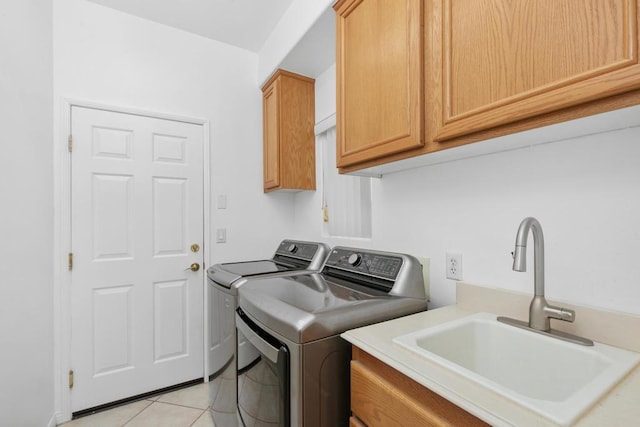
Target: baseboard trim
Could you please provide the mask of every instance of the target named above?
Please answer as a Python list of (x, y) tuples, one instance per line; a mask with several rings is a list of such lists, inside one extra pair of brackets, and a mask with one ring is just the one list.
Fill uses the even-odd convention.
[(72, 413), (72, 419), (75, 419), (101, 412), (137, 401), (149, 398), (150, 397), (163, 394), (202, 383), (204, 378), (200, 378), (189, 381), (164, 388), (155, 390), (126, 398), (79, 411)]

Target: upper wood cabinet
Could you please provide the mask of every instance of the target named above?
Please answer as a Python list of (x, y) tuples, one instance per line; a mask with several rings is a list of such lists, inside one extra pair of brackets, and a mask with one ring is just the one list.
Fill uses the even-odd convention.
[(284, 189), (291, 190), (315, 190), (315, 142), (314, 129), (315, 117), (314, 80), (310, 78), (278, 69), (263, 87), (263, 171), (265, 192)]
[(441, 72), (441, 120), (434, 136), (435, 141), (442, 141), (575, 106), (640, 88), (640, 67), (638, 63), (638, 23), (637, 0), (534, 0), (523, 1), (501, 0), (440, 0), (432, 2), (434, 9), (429, 21), (434, 26), (428, 34), (433, 36), (434, 71)]
[(424, 145), (423, 35), (423, 0), (342, 0), (335, 3), (337, 40), (336, 49), (337, 97), (337, 166), (343, 167), (395, 153), (418, 148)]
[[(640, 104), (640, 18), (638, 0), (343, 0), (336, 3), (337, 23), (337, 95), (338, 153), (340, 172), (349, 172), (415, 156), (629, 106)], [(424, 119), (417, 119), (422, 113), (413, 107), (415, 100), (423, 101)], [(415, 60), (423, 61), (424, 73)], [(422, 76), (419, 85), (414, 80), (416, 75)]]

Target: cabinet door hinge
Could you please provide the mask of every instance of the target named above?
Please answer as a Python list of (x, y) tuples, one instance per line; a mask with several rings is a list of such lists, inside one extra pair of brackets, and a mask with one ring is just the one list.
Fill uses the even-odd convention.
[(69, 389), (72, 389), (74, 385), (74, 372), (73, 370), (69, 370), (68, 377), (69, 385), (68, 383)]
[(73, 147), (73, 139), (72, 135), (69, 135), (68, 138), (68, 150), (71, 154)]
[(71, 271), (73, 268), (73, 253), (69, 252), (71, 253), (68, 253), (68, 269)]

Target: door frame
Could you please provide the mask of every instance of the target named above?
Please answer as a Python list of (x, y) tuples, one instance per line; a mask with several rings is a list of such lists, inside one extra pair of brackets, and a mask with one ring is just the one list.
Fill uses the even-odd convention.
[[(117, 106), (69, 98), (62, 98), (59, 105), (59, 115), (58, 130), (54, 134), (54, 177), (53, 188), (54, 214), (53, 222), (54, 238), (53, 257), (54, 261), (53, 294), (53, 338), (54, 358), (53, 362), (54, 376), (54, 405), (56, 422), (61, 423), (71, 419), (71, 395), (68, 385), (68, 374), (71, 367), (71, 275), (67, 267), (71, 243), (71, 196), (70, 191), (71, 179), (70, 168), (71, 164), (68, 148), (68, 138), (71, 133), (71, 108), (80, 107), (188, 123), (202, 126), (203, 136), (203, 249), (203, 270), (207, 268), (210, 249), (208, 238), (210, 234), (210, 198), (211, 156), (210, 121), (206, 119), (189, 117), (135, 108)], [(203, 362), (204, 381), (207, 382), (210, 374), (207, 353), (207, 339), (209, 332), (208, 321), (208, 291), (206, 271), (203, 275)]]

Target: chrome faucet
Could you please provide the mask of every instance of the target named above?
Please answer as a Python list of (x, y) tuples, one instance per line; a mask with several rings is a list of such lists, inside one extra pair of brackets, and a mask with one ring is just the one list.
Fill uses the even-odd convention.
[(550, 320), (555, 319), (571, 322), (575, 321), (575, 311), (568, 309), (549, 305), (544, 296), (544, 241), (542, 229), (540, 224), (534, 217), (527, 217), (521, 222), (516, 236), (515, 249), (513, 253), (513, 271), (526, 272), (526, 252), (528, 236), (532, 232), (534, 244), (534, 296), (530, 304), (528, 324), (517, 320), (499, 316), (499, 321), (565, 340), (585, 345), (593, 345), (592, 341), (578, 336), (551, 329)]

